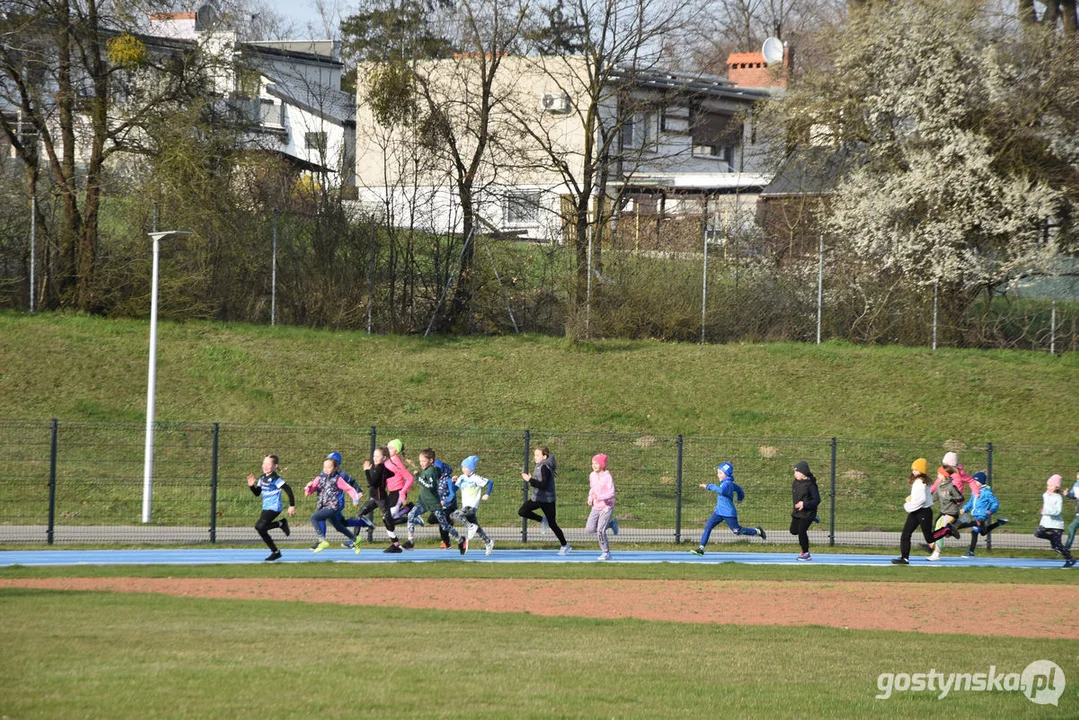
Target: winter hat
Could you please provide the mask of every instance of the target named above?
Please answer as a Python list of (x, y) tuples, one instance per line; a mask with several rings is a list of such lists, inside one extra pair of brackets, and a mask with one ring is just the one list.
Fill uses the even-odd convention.
[(911, 465), (911, 470), (916, 473), (919, 473), (923, 475), (927, 475), (927, 460), (924, 458), (917, 458)]
[(401, 454), (403, 450), (403, 444), (401, 440), (396, 438), (387, 443), (387, 447), (391, 450), (396, 454)]
[(475, 454), (466, 458), (462, 462), (462, 467), (470, 471), (471, 472), (475, 472), (476, 470), (479, 458)]
[(810, 467), (806, 461), (802, 460), (797, 462), (793, 469), (807, 476), (811, 475)]
[(436, 459), (432, 464), (440, 471), (443, 475), (452, 469), (444, 462), (440, 459)]
[(977, 472), (971, 477), (981, 485), (986, 485), (988, 479), (986, 473), (982, 472)]
[(605, 470), (607, 466), (608, 455), (603, 453), (599, 453), (592, 457), (592, 462), (598, 464), (601, 470)]
[(327, 455), (326, 459), (336, 461), (339, 466), (342, 461), (342, 457), (340, 453), (336, 451), (334, 451)]
[(1061, 486), (1062, 477), (1058, 474), (1053, 474), (1047, 481), (1047, 490), (1051, 492), (1058, 490)]
[(729, 462), (725, 461), (718, 466), (717, 470), (721, 471), (726, 477), (733, 479), (733, 465)]
[(954, 467), (958, 466), (959, 462), (958, 458), (957, 453), (953, 452), (947, 452), (944, 456), (942, 461), (942, 465)]

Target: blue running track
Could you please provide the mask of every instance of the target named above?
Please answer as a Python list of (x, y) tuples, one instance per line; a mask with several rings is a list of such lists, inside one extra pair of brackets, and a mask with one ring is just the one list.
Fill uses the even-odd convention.
[[(253, 549), (172, 549), (0, 551), (0, 567), (25, 566), (31, 567), (97, 565), (167, 565), (262, 564), (268, 552), (265, 548)], [(566, 556), (558, 556), (556, 550), (495, 550), (491, 556), (485, 556), (481, 546), (461, 556), (454, 550), (419, 549), (398, 554), (384, 554), (382, 545), (372, 545), (357, 555), (349, 550), (335, 548), (316, 554), (307, 549), (285, 549), (283, 558), (277, 563), (300, 563), (323, 562), (376, 564), (408, 562), (559, 563), (596, 563), (599, 554), (597, 549), (576, 549)], [(760, 565), (891, 566), (892, 555), (818, 554), (809, 562), (797, 562), (793, 553), (710, 552), (701, 557), (686, 551), (613, 552), (612, 563), (684, 563), (713, 565), (730, 562)], [(932, 563), (921, 557), (911, 558), (911, 567), (995, 567), (1057, 569), (1063, 566), (1062, 560), (1055, 558), (962, 557), (957, 554)]]

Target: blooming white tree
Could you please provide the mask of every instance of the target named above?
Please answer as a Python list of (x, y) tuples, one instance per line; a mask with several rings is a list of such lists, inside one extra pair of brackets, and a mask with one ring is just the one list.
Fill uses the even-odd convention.
[(1046, 267), (1058, 251), (1059, 233), (1050, 231), (1065, 205), (1064, 190), (1033, 168), (1010, 157), (1008, 145), (1038, 132), (1039, 117), (1032, 128), (1006, 127), (1011, 114), (1002, 110), (1019, 96), (1018, 86), (1030, 82), (1030, 69), (1014, 62), (1003, 38), (994, 35), (976, 4), (900, 3), (852, 19), (834, 68), (833, 99), (845, 97), (828, 137), (854, 148), (855, 167), (840, 188), (825, 225), (831, 234), (847, 242), (851, 251), (876, 273), (899, 273), (909, 285), (939, 285), (968, 293), (998, 287), (1016, 276)]

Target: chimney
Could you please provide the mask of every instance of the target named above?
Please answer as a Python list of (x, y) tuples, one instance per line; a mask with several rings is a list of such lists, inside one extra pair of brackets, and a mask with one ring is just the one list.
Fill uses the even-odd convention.
[(728, 78), (736, 87), (755, 88), (786, 87), (792, 51), (784, 44), (783, 53), (783, 60), (781, 65), (768, 66), (765, 62), (762, 52), (731, 53), (727, 60)]

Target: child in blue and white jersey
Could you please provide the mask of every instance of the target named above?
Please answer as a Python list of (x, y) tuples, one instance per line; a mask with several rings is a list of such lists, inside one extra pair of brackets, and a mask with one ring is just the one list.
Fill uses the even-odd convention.
[(265, 457), (262, 464), (262, 474), (257, 480), (252, 473), (247, 478), (248, 486), (253, 494), (262, 498), (262, 512), (254, 527), (271, 552), (266, 561), (275, 561), (283, 556), (269, 534), (270, 529), (281, 529), (286, 537), (291, 534), (287, 518), (276, 519), (283, 509), (281, 491), (285, 492), (289, 501), (287, 513), (289, 517), (295, 516), (295, 500), (293, 491), (286, 481), (277, 472), (279, 461), (276, 455), (270, 454)]
[(454, 513), (454, 519), (468, 523), (467, 537), (465, 545), (467, 550), (467, 541), (477, 534), (485, 541), (485, 554), (490, 555), (493, 551), (494, 543), (479, 524), (476, 514), (480, 502), (488, 499), (493, 489), (493, 481), (478, 475), (476, 471), (479, 457), (474, 455), (466, 458), (461, 464), (462, 474), (454, 478), (454, 482), (459, 490), (458, 495), (461, 508)]

